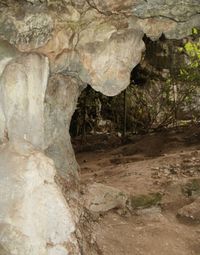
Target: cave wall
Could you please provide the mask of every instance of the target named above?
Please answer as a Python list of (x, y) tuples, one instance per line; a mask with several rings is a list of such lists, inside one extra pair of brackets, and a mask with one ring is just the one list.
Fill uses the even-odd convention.
[(116, 95), (128, 86), (131, 70), (139, 63), (145, 46), (142, 40), (144, 33), (153, 40), (158, 39), (163, 32), (167, 38), (178, 38), (190, 34), (192, 27), (200, 25), (200, 8), (198, 0), (173, 2), (169, 0), (161, 1), (128, 0), (124, 1), (75, 0), (19, 0), (1, 0), (0, 5), (0, 142), (0, 192), (1, 196), (0, 207), (0, 253), (8, 255), (46, 255), (79, 254), (79, 247), (74, 235), (77, 220), (68, 205), (55, 180), (56, 174), (67, 180), (71, 173), (76, 176), (78, 168), (70, 141), (69, 128), (71, 117), (75, 109), (77, 98), (88, 82), (96, 90), (110, 96)]
[(44, 104), (43, 105), (49, 72), (48, 59), (45, 57), (34, 54), (24, 54), (10, 61), (5, 67), (0, 79), (1, 95), (1, 100), (0, 105), (3, 116), (0, 118), (6, 120), (1, 122), (1, 135), (0, 139), (3, 140), (5, 136), (9, 138), (10, 141), (22, 140), (26, 140), (33, 144), (35, 147), (43, 149), (44, 147), (44, 130), (43, 126), (44, 122), (43, 118)]
[(44, 102), (44, 123), (45, 154), (54, 160), (56, 168), (58, 169), (60, 176), (66, 179), (69, 175), (77, 177), (77, 173), (78, 165), (75, 159), (75, 157), (71, 143), (69, 132), (70, 125), (71, 119), (76, 107), (77, 101), (82, 89), (77, 79), (72, 77), (61, 74), (55, 74), (51, 76), (50, 75), (49, 79)]
[(51, 255), (71, 254), (79, 254), (79, 250), (77, 241), (74, 235), (75, 227), (75, 220), (71, 213), (70, 209), (54, 179), (56, 171), (53, 161), (49, 158), (45, 156), (43, 152), (35, 149), (30, 143), (24, 142), (12, 142), (1, 145), (0, 150), (0, 193), (1, 197), (0, 224), (0, 255)]

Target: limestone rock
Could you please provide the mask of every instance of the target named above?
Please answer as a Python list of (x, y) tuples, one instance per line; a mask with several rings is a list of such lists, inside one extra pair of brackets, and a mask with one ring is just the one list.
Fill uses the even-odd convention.
[(40, 47), (46, 43), (50, 39), (53, 28), (53, 21), (51, 16), (44, 12), (43, 13), (37, 12), (29, 12), (25, 9), (21, 8), (18, 4), (13, 4), (13, 8), (6, 11), (0, 18), (0, 35), (2, 35), (4, 39), (8, 40), (12, 44), (19, 46), (20, 50), (36, 48)]
[(90, 6), (92, 6), (98, 9), (98, 11), (106, 14), (110, 14), (110, 13), (130, 11), (134, 5), (135, 6), (137, 2), (144, 2), (140, 0), (139, 1), (135, 0), (125, 0), (127, 1), (119, 0), (108, 0), (110, 1), (102, 0), (103, 1), (98, 0), (92, 1), (94, 0), (89, 0)]
[(70, 126), (71, 118), (75, 110), (78, 97), (81, 91), (80, 87), (76, 79), (69, 76), (65, 76), (61, 74), (56, 74), (58, 75), (51, 76), (49, 80), (45, 98), (44, 114), (45, 124), (44, 128), (45, 136), (45, 148), (46, 154), (54, 160), (56, 167), (59, 171), (59, 174), (63, 177), (70, 173), (76, 175), (77, 173), (78, 165), (76, 161), (70, 138), (69, 131)]
[(191, 222), (195, 222), (200, 223), (200, 198), (199, 198), (194, 201), (194, 202), (190, 204), (185, 206), (178, 211), (177, 216), (179, 218), (183, 220), (185, 220)]
[(199, 4), (199, 0), (181, 0), (175, 1), (167, 0), (161, 1), (163, 0), (150, 0), (146, 1), (142, 0), (125, 0), (127, 1), (119, 0), (108, 0), (110, 1), (102, 0), (89, 0), (90, 6), (94, 7), (100, 12), (105, 14), (109, 14), (119, 12), (133, 13), (134, 15), (139, 17), (143, 19), (151, 17), (167, 17), (174, 20), (179, 21), (184, 21), (194, 15), (199, 13), (200, 8)]
[(98, 183), (94, 183), (88, 187), (88, 192), (84, 195), (85, 207), (92, 212), (105, 212), (112, 209), (117, 208), (121, 208), (125, 207), (127, 199), (127, 195), (121, 191), (115, 188)]
[(23, 5), (18, 1), (14, 0), (10, 0), (5, 3), (0, 5), (0, 10), (2, 14), (0, 18), (0, 37), (14, 45), (21, 51), (29, 52), (34, 51), (47, 55), (50, 60), (52, 73), (63, 72), (68, 75), (76, 75), (84, 83), (88, 83), (96, 90), (110, 96), (117, 94), (128, 86), (130, 77), (130, 71), (139, 63), (144, 46), (142, 39), (144, 33), (152, 39), (156, 41), (163, 33), (168, 38), (181, 38), (191, 33), (193, 27), (199, 27), (200, 22), (199, 5), (199, 0), (179, 0), (175, 2), (170, 0), (163, 1), (151, 0), (150, 1), (138, 0), (131, 1), (113, 0), (106, 1), (94, 0), (82, 0), (76, 1), (62, 0), (50, 0), (46, 1), (30, 0), (24, 1)]
[(138, 18), (137, 22), (141, 25), (141, 30), (146, 33), (147, 31), (147, 35), (153, 39), (158, 39), (161, 34), (165, 34), (167, 38), (182, 39), (186, 34), (189, 35), (193, 27), (199, 27), (200, 21), (200, 17), (199, 13), (200, 9), (199, 0), (183, 0), (174, 1), (168, 0), (163, 1), (157, 0), (149, 0), (151, 1), (137, 0), (133, 1), (129, 0), (124, 1), (120, 0), (112, 0), (106, 1), (94, 0), (89, 0), (89, 5), (105, 15), (112, 15), (116, 13), (125, 13), (130, 16)]
[[(83, 20), (81, 24), (77, 23), (69, 29), (60, 31), (55, 39), (50, 40), (44, 50), (49, 55), (49, 51), (52, 44), (54, 57), (50, 58), (51, 68), (51, 72), (64, 72), (70, 75), (77, 74), (80, 79), (85, 83), (90, 84), (95, 90), (100, 91), (105, 94), (111, 96), (118, 94), (130, 84), (130, 73), (133, 67), (138, 64), (141, 58), (141, 55), (145, 48), (144, 43), (142, 40), (143, 34), (138, 25), (128, 28), (128, 19), (123, 19), (125, 29), (119, 29), (118, 27), (116, 17), (114, 21), (110, 20), (106, 22), (102, 16), (93, 12), (89, 13), (93, 22), (88, 21), (88, 17), (82, 17)], [(61, 50), (63, 46), (65, 49)]]
[(167, 0), (149, 0), (147, 1), (136, 1), (137, 3), (132, 10), (135, 15), (142, 18), (157, 17), (165, 17), (174, 20), (178, 22), (180, 21), (184, 21), (189, 19), (194, 15), (198, 13), (199, 13), (200, 9), (199, 0), (179, 0), (175, 1)]
[(13, 60), (7, 64), (0, 79), (0, 119), (4, 119), (4, 121), (0, 123), (0, 127), (1, 133), (0, 140), (3, 140), (5, 135), (11, 140), (26, 140), (30, 142), (35, 146), (40, 148), (44, 148), (44, 119), (43, 115), (44, 109), (44, 103), (43, 105), (49, 72), (48, 63), (48, 59), (42, 56), (35, 54), (26, 55), (26, 54)]
[[(71, 117), (74, 111), (80, 90), (88, 83), (95, 89), (107, 95), (116, 95), (128, 86), (132, 68), (139, 63), (144, 46), (142, 39), (145, 32), (151, 39), (157, 39), (163, 33), (169, 38), (179, 38), (190, 34), (192, 28), (200, 25), (199, 0), (179, 0), (175, 2), (170, 0), (133, 0), (92, 0), (26, 0), (22, 1), (14, 0), (2, 0), (0, 6), (0, 144), (8, 140), (9, 144), (1, 145), (0, 152), (0, 251), (1, 255), (61, 255), (70, 253), (75, 255), (79, 254), (76, 241), (73, 237), (75, 226), (68, 207), (60, 191), (54, 182), (55, 170), (51, 160), (44, 156), (38, 149), (42, 150), (54, 160), (58, 173), (66, 179), (67, 173), (76, 173), (77, 167), (69, 137), (69, 128)], [(95, 184), (90, 187), (86, 196), (86, 207), (93, 212), (105, 211), (118, 207), (123, 207), (127, 200), (126, 195), (116, 189), (100, 184)]]
[(73, 254), (79, 254), (77, 244), (73, 234), (75, 227), (74, 221), (68, 206), (61, 192), (58, 187), (54, 182), (55, 170), (52, 160), (48, 158), (41, 152), (37, 151), (28, 143), (12, 144), (8, 143), (0, 146), (0, 195), (1, 199), (0, 204), (0, 248), (1, 254), (18, 255), (48, 255), (52, 254), (57, 255), (69, 253), (68, 247), (73, 250)]
[(71, 144), (69, 133), (69, 129), (71, 118), (74, 112), (80, 91), (79, 82), (74, 78), (62, 75), (56, 75), (51, 77), (48, 82), (49, 73), (48, 60), (46, 57), (36, 54), (24, 54), (14, 59), (7, 64), (4, 69), (0, 81), (0, 141), (7, 139), (11, 141), (21, 141), (26, 140), (38, 148), (45, 150), (47, 154), (55, 161), (56, 167), (62, 176), (66, 178), (66, 175), (70, 173), (76, 175), (78, 167), (75, 158)]
[(107, 36), (104, 40), (100, 39), (93, 42), (83, 43), (81, 40), (77, 48), (79, 51), (80, 61), (83, 67), (79, 74), (81, 79), (85, 81), (90, 84), (97, 91), (99, 91), (109, 96), (112, 96), (118, 94), (128, 86), (130, 82), (130, 73), (133, 67), (138, 64), (141, 58), (141, 55), (144, 50), (144, 44), (142, 40), (143, 34), (141, 31), (134, 29), (130, 29), (119, 31), (111, 31), (115, 28), (110, 27), (109, 32), (107, 30)]
[[(18, 50), (14, 47), (11, 46), (8, 42), (4, 40), (0, 40), (0, 76), (1, 76), (7, 64), (14, 58), (18, 55), (20, 54)], [(4, 115), (2, 107), (0, 105), (0, 143), (1, 143), (5, 134), (5, 115)]]

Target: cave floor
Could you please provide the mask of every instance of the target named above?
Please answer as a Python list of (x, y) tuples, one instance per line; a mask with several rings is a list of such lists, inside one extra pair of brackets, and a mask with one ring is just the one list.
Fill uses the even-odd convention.
[(101, 183), (118, 189), (133, 197), (139, 197), (151, 194), (161, 194), (161, 200), (157, 203), (142, 204), (142, 205), (130, 210), (126, 208), (116, 208), (104, 213), (100, 213), (98, 218), (92, 223), (92, 236), (99, 248), (99, 254), (106, 255), (200, 255), (200, 208), (194, 208), (194, 215), (189, 215), (183, 210), (180, 217), (176, 217), (179, 210), (192, 203), (200, 196), (200, 127), (188, 127), (177, 130), (170, 130), (162, 132), (144, 135), (139, 135), (132, 137), (128, 143), (121, 145), (117, 139), (113, 140), (103, 135), (88, 137), (86, 152), (82, 147), (82, 151), (77, 153), (77, 159), (80, 165), (81, 183), (83, 190), (88, 186), (94, 183)]

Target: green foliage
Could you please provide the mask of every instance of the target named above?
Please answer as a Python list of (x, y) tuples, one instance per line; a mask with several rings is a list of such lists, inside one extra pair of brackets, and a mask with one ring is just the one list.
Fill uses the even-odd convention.
[(193, 28), (192, 31), (192, 32), (193, 35), (197, 35), (198, 33), (198, 29), (197, 28)]
[(183, 68), (180, 71), (180, 79), (190, 82), (194, 82), (198, 83), (200, 78), (200, 42), (199, 31), (195, 28), (193, 28), (192, 33), (193, 31), (193, 36), (187, 41), (183, 47), (178, 50), (184, 54), (185, 54), (187, 61), (187, 65)]

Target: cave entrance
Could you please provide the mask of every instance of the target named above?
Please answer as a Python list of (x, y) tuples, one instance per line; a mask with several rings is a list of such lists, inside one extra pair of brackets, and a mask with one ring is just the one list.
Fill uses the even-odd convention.
[[(115, 137), (118, 144), (122, 137), (126, 137), (123, 141), (129, 140), (130, 135), (150, 133), (170, 128), (176, 128), (194, 121), (198, 122), (200, 107), (198, 97), (199, 93), (198, 84), (198, 80), (193, 79), (196, 74), (192, 68), (187, 66), (190, 60), (185, 48), (187, 42), (195, 42), (196, 36), (179, 40), (167, 40), (163, 34), (158, 41), (152, 41), (144, 35), (143, 39), (146, 46), (146, 51), (140, 63), (132, 69), (130, 76), (130, 84), (127, 89), (120, 94), (114, 97), (107, 97), (93, 90), (89, 84), (79, 98), (78, 105), (71, 122), (70, 131), (73, 141), (79, 140), (81, 143), (80, 149), (91, 138), (96, 146), (100, 148), (106, 146), (105, 138), (109, 141), (110, 137)], [(95, 142), (97, 138), (101, 141)], [(191, 78), (189, 75), (190, 70), (191, 72)]]
[[(83, 90), (79, 98), (76, 110), (72, 118), (70, 128), (70, 133), (73, 141), (77, 140), (81, 141), (81, 144), (87, 143), (88, 139), (92, 137), (110, 137), (116, 136), (119, 141), (123, 135), (125, 136), (124, 128), (128, 132), (137, 133), (136, 127), (131, 128), (132, 123), (130, 118), (127, 120), (125, 115), (130, 114), (133, 110), (133, 106), (129, 109), (124, 109), (131, 105), (127, 105), (126, 98), (130, 101), (129, 97), (131, 92), (131, 89), (135, 87), (142, 91), (146, 85), (148, 77), (148, 74), (144, 68), (139, 63), (132, 71), (130, 77), (130, 83), (129, 88), (122, 92), (117, 96), (111, 97), (106, 96), (99, 92), (97, 92), (89, 85)], [(104, 141), (100, 138), (101, 142)]]
[[(77, 160), (80, 166), (80, 188), (84, 203), (84, 207), (90, 212), (90, 223), (95, 226), (90, 232), (95, 238), (94, 244), (100, 250), (99, 254), (131, 254), (136, 250), (143, 255), (151, 251), (155, 254), (166, 254), (172, 253), (177, 254), (175, 247), (179, 246), (180, 254), (187, 254), (181, 243), (188, 243), (183, 232), (187, 232), (190, 236), (196, 228), (194, 224), (188, 232), (188, 226), (182, 222), (188, 217), (188, 210), (192, 209), (199, 211), (199, 202), (195, 202), (188, 206), (188, 201), (194, 201), (196, 195), (200, 189), (200, 178), (199, 169), (200, 155), (199, 148), (200, 128), (198, 124), (198, 105), (197, 100), (199, 93), (195, 83), (181, 80), (178, 74), (186, 56), (177, 50), (185, 43), (181, 41), (169, 41), (163, 37), (157, 42), (153, 42), (145, 38), (147, 52), (142, 61), (131, 71), (130, 84), (126, 91), (114, 97), (107, 97), (93, 90), (89, 85), (82, 93), (75, 113), (72, 119), (70, 130)], [(195, 241), (194, 235), (190, 241)]]
[[(130, 77), (130, 84), (127, 89), (120, 94), (114, 97), (107, 97), (95, 91), (88, 85), (81, 95), (79, 99), (77, 108), (71, 122), (70, 132), (73, 138), (80, 137), (82, 141), (85, 140), (86, 135), (98, 135), (115, 133), (120, 137), (129, 134), (141, 134), (179, 125), (183, 122), (191, 121), (194, 116), (193, 112), (197, 116), (198, 114), (195, 109), (198, 100), (197, 97), (198, 92), (191, 88), (186, 82), (181, 80), (184, 77), (180, 77), (180, 70), (185, 68), (185, 64), (187, 60), (184, 51), (180, 53), (180, 49), (183, 49), (186, 39), (182, 40), (167, 40), (163, 34), (158, 41), (152, 41), (145, 36), (143, 39), (146, 45), (146, 51), (141, 62), (133, 68)], [(185, 98), (189, 96), (190, 100)]]

